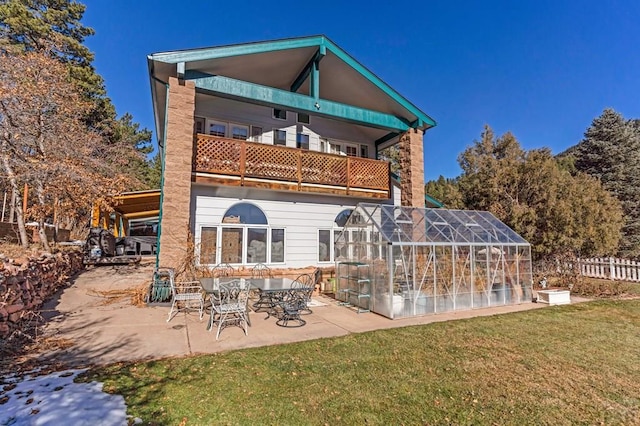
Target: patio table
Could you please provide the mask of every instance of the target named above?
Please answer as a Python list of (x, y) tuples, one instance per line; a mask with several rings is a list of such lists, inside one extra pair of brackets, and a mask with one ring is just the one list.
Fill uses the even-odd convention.
[(249, 279), (251, 286), (257, 289), (260, 294), (260, 300), (254, 304), (254, 310), (261, 309), (260, 301), (261, 301), (265, 301), (268, 306), (267, 317), (264, 319), (268, 319), (271, 316), (276, 316), (276, 308), (280, 303), (285, 295), (290, 290), (294, 280), (287, 278), (254, 278)]

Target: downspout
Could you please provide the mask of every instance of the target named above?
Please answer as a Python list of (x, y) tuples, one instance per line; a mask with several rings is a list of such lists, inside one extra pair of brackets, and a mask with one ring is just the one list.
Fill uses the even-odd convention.
[(162, 230), (163, 204), (164, 192), (165, 166), (166, 144), (166, 133), (168, 117), (169, 89), (169, 84), (151, 75), (151, 78), (157, 82), (165, 85), (166, 93), (164, 119), (162, 136), (159, 140), (159, 149), (162, 148), (161, 157), (161, 169), (160, 192), (159, 206), (158, 223), (156, 246), (156, 257), (155, 266), (157, 270), (159, 267), (159, 260), (161, 249), (160, 241)]

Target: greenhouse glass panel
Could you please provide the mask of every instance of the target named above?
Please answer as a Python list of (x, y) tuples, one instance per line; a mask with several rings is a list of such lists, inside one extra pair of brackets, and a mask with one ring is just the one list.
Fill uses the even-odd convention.
[(338, 279), (337, 296), (343, 304), (353, 306), (360, 312), (372, 311), (390, 318), (400, 318), (444, 312), (523, 303), (532, 301), (532, 273), (530, 244), (489, 212), (405, 207), (360, 202), (346, 220), (343, 231), (336, 237), (337, 259), (336, 268)]

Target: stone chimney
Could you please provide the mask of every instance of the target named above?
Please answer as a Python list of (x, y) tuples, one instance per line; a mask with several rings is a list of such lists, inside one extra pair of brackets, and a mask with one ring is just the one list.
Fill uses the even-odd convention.
[(423, 143), (423, 132), (419, 129), (410, 129), (399, 137), (401, 185), (401, 205), (404, 206), (425, 208), (424, 176)]

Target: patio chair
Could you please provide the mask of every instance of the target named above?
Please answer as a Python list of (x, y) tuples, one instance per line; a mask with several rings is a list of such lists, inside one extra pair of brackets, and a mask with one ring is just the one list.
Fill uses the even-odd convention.
[(312, 310), (308, 306), (311, 301), (312, 296), (315, 286), (315, 281), (311, 274), (300, 274), (295, 280), (292, 285), (292, 289), (298, 290), (305, 295), (304, 307), (302, 308), (300, 313), (306, 315), (312, 313)]
[[(274, 278), (271, 269), (267, 266), (261, 263), (259, 263), (252, 268), (251, 273), (251, 278)], [(271, 309), (271, 300), (269, 296), (263, 293), (258, 293), (258, 300), (254, 302), (252, 306), (255, 311), (266, 308)]]
[(211, 271), (212, 276), (217, 278), (222, 277), (230, 277), (234, 276), (235, 272), (235, 269), (228, 263), (220, 263), (213, 267)]
[(247, 302), (249, 295), (250, 286), (247, 281), (238, 279), (221, 284), (219, 288), (219, 297), (213, 301), (211, 313), (210, 326), (210, 332), (213, 328), (213, 325), (217, 322), (217, 327), (216, 340), (218, 340), (221, 330), (228, 325), (239, 325), (247, 336), (248, 332), (248, 315)]
[(300, 317), (302, 310), (307, 309), (306, 292), (300, 289), (295, 289), (293, 288), (287, 292), (280, 303), (281, 312), (276, 324), (282, 327), (300, 327), (305, 325), (306, 321)]
[(272, 272), (270, 268), (264, 264), (263, 263), (259, 263), (253, 267), (251, 271), (251, 277), (254, 278), (273, 278)]
[(182, 310), (191, 310), (194, 304), (198, 306), (200, 320), (202, 320), (204, 313), (204, 308), (205, 300), (203, 291), (199, 281), (195, 281), (175, 282), (174, 271), (171, 268), (169, 279), (172, 296), (172, 303), (167, 322), (169, 322), (174, 316), (174, 309), (176, 314)]

